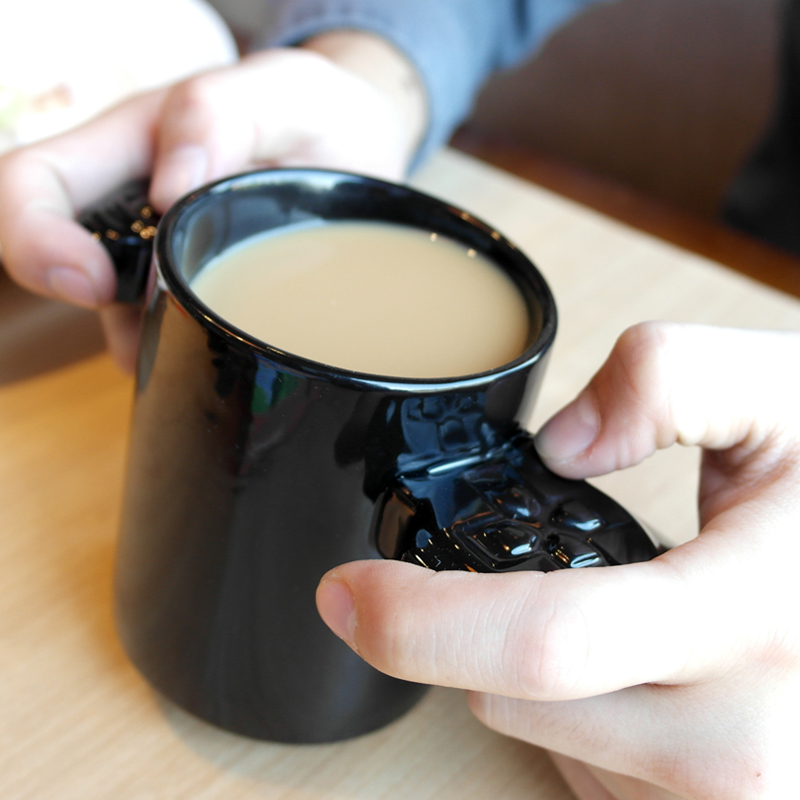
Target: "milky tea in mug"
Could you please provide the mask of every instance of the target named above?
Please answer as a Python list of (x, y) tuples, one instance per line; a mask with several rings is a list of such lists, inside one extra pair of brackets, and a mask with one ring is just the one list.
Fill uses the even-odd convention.
[(469, 246), (433, 232), (390, 223), (369, 221), (337, 221), (295, 225), (247, 238), (212, 259), (193, 279), (190, 287), (201, 300), (229, 323), (280, 350), (355, 372), (410, 378), (439, 378), (480, 373), (513, 361), (527, 348), (530, 336), (528, 306), (513, 281), (504, 271)]

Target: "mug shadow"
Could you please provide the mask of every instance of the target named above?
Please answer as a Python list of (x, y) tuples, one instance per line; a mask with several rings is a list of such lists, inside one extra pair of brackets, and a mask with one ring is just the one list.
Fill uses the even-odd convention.
[(350, 740), (326, 744), (287, 745), (254, 740), (220, 730), (188, 714), (164, 698), (158, 697), (158, 706), (178, 739), (196, 756), (226, 774), (253, 786), (253, 797), (271, 797), (294, 791), (305, 800), (374, 800), (413, 797), (417, 800), (484, 800), (487, 787), (491, 786), (493, 800), (517, 800), (522, 797), (557, 797), (567, 800), (574, 797), (544, 750), (486, 729), (471, 715), (462, 691), (435, 687), (409, 713), (384, 728)]

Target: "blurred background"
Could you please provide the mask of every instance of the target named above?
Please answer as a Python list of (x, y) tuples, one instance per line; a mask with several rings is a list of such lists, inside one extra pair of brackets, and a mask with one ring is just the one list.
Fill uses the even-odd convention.
[[(491, 79), (480, 94), (472, 114), (452, 140), (456, 147), (637, 227), (730, 266), (800, 296), (800, 261), (722, 226), (717, 215), (728, 184), (768, 123), (776, 88), (780, 0), (617, 0), (595, 5), (554, 35), (530, 61)], [(0, 150), (63, 129), (127, 94), (176, 79), (195, 70), (232, 60), (270, 23), (271, 4), (263, 0), (159, 0), (157, 26), (141, 6), (127, 0), (28, 0), (25, 4), (0, 0), (0, 31)], [(11, 318), (25, 308), (28, 322), (2, 341), (24, 341), (23, 327), (30, 328), (30, 309), (43, 307), (0, 277), (0, 314), (6, 334)], [(8, 363), (9, 348), (0, 342), (0, 375), (23, 373), (26, 356), (15, 344), (13, 370)], [(86, 322), (86, 347), (99, 347), (97, 330)], [(73, 318), (77, 311), (63, 309), (57, 313)], [(39, 25), (43, 12), (51, 24)]]
[[(561, 30), (528, 63), (493, 78), (482, 92), (466, 128), (470, 135), (552, 158), (610, 178), (698, 215), (713, 219), (724, 188), (762, 130), (771, 108), (775, 88), (779, 0), (617, 0), (594, 6)], [(269, 3), (250, 0), (211, 0), (242, 42), (269, 23)]]

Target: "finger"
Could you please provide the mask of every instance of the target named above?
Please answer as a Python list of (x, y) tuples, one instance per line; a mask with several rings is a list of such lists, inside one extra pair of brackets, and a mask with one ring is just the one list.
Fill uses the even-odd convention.
[[(791, 405), (793, 375), (776, 375), (771, 363), (794, 363), (800, 350), (796, 333), (736, 330), (668, 323), (645, 323), (631, 328), (621, 336), (605, 364), (579, 396), (544, 426), (535, 439), (539, 453), (551, 469), (567, 477), (581, 478), (603, 474), (638, 463), (658, 449), (678, 443), (720, 450), (741, 446), (747, 454), (757, 451), (797, 416)], [(775, 388), (767, 394), (762, 390), (764, 384)]]
[(135, 98), (70, 133), (9, 154), (0, 161), (0, 245), (5, 266), (15, 280), (32, 291), (87, 307), (95, 307), (110, 302), (115, 292), (116, 281), (110, 260), (103, 247), (74, 221), (74, 216), (87, 203), (101, 196), (127, 179), (147, 174), (152, 154), (152, 127), (162, 97), (157, 92)]
[(157, 134), (156, 153), (150, 190), (150, 197), (155, 207), (163, 212), (183, 195), (209, 181), (243, 170), (254, 163), (254, 107), (263, 101), (257, 95), (253, 79), (246, 66), (237, 65), (232, 67), (202, 74), (181, 82), (169, 90)]
[[(267, 108), (273, 111), (258, 118), (257, 146), (262, 158), (281, 150), (276, 162), (285, 166), (312, 166), (356, 172), (396, 181), (403, 179), (413, 151), (407, 123), (390, 97), (362, 77), (316, 53), (305, 50), (272, 51), (269, 57), (278, 63), (285, 77), (271, 82)], [(308, 102), (298, 104), (296, 90), (301, 87)], [(291, 120), (294, 128), (287, 139), (287, 127), (281, 116)]]
[(401, 178), (407, 157), (401, 118), (387, 97), (361, 79), (315, 53), (296, 49), (277, 49), (249, 56), (234, 66), (193, 77), (170, 89), (158, 135), (157, 153), (150, 196), (155, 206), (162, 211), (182, 195), (206, 182), (259, 165), (308, 166), (365, 172), (395, 179)]
[[(644, 797), (655, 800), (689, 797), (756, 797), (777, 776), (772, 771), (763, 730), (775, 730), (772, 715), (763, 713), (758, 686), (745, 684), (733, 690), (733, 686), (641, 686), (593, 698), (553, 703), (529, 701), (471, 693), (468, 704), (478, 719), (493, 730), (546, 748), (567, 758), (554, 757), (558, 766), (567, 766), (567, 777), (574, 777), (582, 790), (601, 786), (610, 797)], [(593, 766), (590, 772), (575, 769), (576, 762)], [(590, 798), (607, 796), (587, 793)], [(774, 705), (774, 696), (766, 705)]]
[[(156, 208), (163, 211), (183, 195), (207, 182), (262, 164), (281, 164), (300, 157), (308, 142), (328, 135), (309, 121), (310, 110), (320, 101), (320, 88), (309, 73), (308, 61), (323, 61), (319, 56), (278, 50), (249, 56), (236, 65), (195, 76), (171, 88), (164, 104), (164, 111), (157, 137), (157, 149), (150, 196)], [(325, 166), (310, 154), (308, 160), (310, 166)]]
[(323, 620), (373, 666), (389, 674), (410, 680), (528, 699), (555, 700), (582, 698), (648, 682), (678, 682), (701, 679), (723, 663), (734, 662), (742, 650), (754, 644), (741, 632), (762, 629), (739, 588), (752, 579), (751, 564), (726, 551), (712, 553), (714, 538), (700, 538), (653, 561), (604, 569), (490, 574), (430, 571), (398, 562), (358, 562), (341, 566), (324, 577), (318, 589), (317, 604)]

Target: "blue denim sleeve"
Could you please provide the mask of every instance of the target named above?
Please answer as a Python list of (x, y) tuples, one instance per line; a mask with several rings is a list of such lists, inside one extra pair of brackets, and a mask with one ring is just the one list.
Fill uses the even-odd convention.
[(346, 28), (370, 31), (387, 39), (410, 59), (420, 74), (429, 100), (429, 125), (414, 163), (419, 164), (437, 147), (446, 141), (454, 129), (468, 114), (475, 95), (483, 82), (493, 71), (513, 65), (532, 52), (558, 27), (589, 6), (605, 0), (272, 0), (271, 16), (273, 23), (261, 42), (262, 46), (283, 46), (296, 44), (326, 30)]

